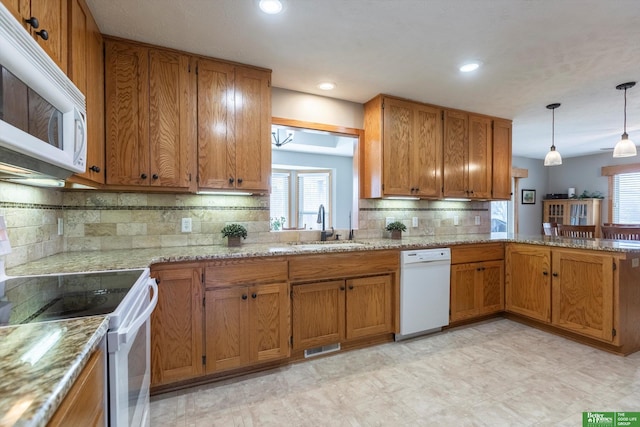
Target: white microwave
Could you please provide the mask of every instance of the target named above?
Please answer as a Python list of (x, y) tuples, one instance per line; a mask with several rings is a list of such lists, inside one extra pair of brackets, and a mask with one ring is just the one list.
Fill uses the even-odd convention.
[(64, 179), (75, 173), (83, 173), (86, 169), (87, 134), (85, 97), (5, 7), (0, 2), (0, 179), (25, 178), (51, 178)]

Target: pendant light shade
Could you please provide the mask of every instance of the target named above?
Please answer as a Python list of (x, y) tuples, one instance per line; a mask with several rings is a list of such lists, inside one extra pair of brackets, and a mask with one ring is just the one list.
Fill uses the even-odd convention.
[(615, 87), (619, 90), (624, 90), (624, 130), (620, 141), (615, 145), (613, 155), (614, 158), (628, 157), (637, 156), (637, 150), (635, 145), (633, 141), (629, 139), (626, 130), (626, 93), (627, 89), (634, 87), (636, 83), (634, 82), (626, 82)]
[(562, 164), (562, 158), (560, 154), (556, 149), (554, 141), (555, 125), (555, 109), (560, 107), (561, 103), (554, 103), (546, 106), (546, 108), (552, 110), (552, 144), (549, 151), (546, 155), (544, 161), (544, 166), (554, 166)]

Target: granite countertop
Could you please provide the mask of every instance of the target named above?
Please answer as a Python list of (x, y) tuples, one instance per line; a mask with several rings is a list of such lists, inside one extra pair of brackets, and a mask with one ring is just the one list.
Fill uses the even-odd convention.
[(218, 259), (294, 255), (319, 253), (393, 249), (413, 249), (435, 247), (448, 247), (463, 244), (498, 242), (514, 242), (559, 247), (595, 250), (617, 253), (621, 256), (630, 253), (640, 254), (640, 242), (606, 240), (602, 239), (577, 239), (548, 236), (535, 236), (509, 235), (505, 233), (493, 233), (489, 234), (410, 237), (404, 237), (400, 240), (384, 239), (357, 239), (353, 241), (305, 242), (248, 244), (232, 248), (220, 245), (115, 250), (87, 252), (70, 252), (58, 254), (25, 264), (7, 269), (7, 274), (14, 276), (45, 274), (144, 268), (156, 263), (170, 262), (214, 260)]
[[(0, 426), (44, 426), (51, 418), (88, 361), (89, 357), (100, 344), (108, 329), (108, 321), (106, 316), (93, 316), (82, 318), (4, 327), (0, 328), (0, 391)], [(45, 353), (40, 352), (44, 347)]]

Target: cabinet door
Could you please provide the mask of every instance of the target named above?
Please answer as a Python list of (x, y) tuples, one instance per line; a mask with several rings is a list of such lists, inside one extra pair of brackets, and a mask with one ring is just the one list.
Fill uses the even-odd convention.
[(558, 201), (546, 200), (542, 202), (544, 206), (543, 218), (543, 222), (548, 222), (560, 224), (568, 224), (568, 220), (564, 218), (569, 216), (564, 214), (568, 211), (568, 206), (566, 201)]
[(492, 127), (492, 119), (473, 115), (469, 115), (468, 157), (468, 185), (469, 197), (486, 199), (491, 197), (492, 169), (492, 142), (493, 138)]
[(259, 362), (289, 357), (289, 339), (290, 335), (289, 320), (289, 295), (287, 282), (254, 286), (249, 289), (251, 299), (249, 312), (250, 338), (250, 352), (252, 360)]
[(235, 181), (237, 189), (270, 191), (271, 161), (271, 101), (270, 72), (263, 71), (240, 67), (236, 67), (235, 76)]
[(478, 293), (476, 290), (476, 276), (480, 271), (480, 265), (476, 263), (466, 264), (452, 265), (450, 282), (451, 286), (450, 293), (450, 321), (452, 322), (476, 316), (479, 310)]
[(154, 270), (152, 274), (158, 281), (158, 303), (151, 317), (151, 385), (157, 385), (169, 383), (201, 375), (203, 370), (202, 361), (203, 324), (202, 301), (203, 294), (201, 279), (202, 270), (198, 268), (176, 268), (178, 269)]
[(0, 1), (11, 13), (15, 18), (18, 21), (26, 28), (28, 28), (27, 24), (24, 21), (25, 18), (29, 18), (30, 13), (28, 0), (0, 0)]
[(159, 50), (150, 50), (149, 55), (149, 137), (150, 159), (149, 172), (151, 186), (176, 187), (186, 188), (190, 187), (192, 165), (195, 154), (195, 129), (195, 106), (192, 102), (192, 92), (190, 80), (189, 57), (177, 53)]
[(504, 311), (504, 261), (492, 261), (490, 262), (483, 262), (481, 266), (481, 274), (479, 278), (478, 288), (479, 294), (479, 307), (478, 314), (481, 315)]
[(550, 255), (550, 250), (545, 248), (539, 248), (522, 245), (508, 245), (506, 261), (506, 280), (505, 284), (506, 296), (506, 311), (516, 313), (546, 322), (551, 322)]
[(393, 331), (392, 322), (391, 275), (380, 276), (352, 279), (346, 281), (347, 288), (346, 305), (346, 338), (351, 339), (391, 332)]
[(415, 137), (411, 149), (410, 168), (415, 191), (410, 194), (423, 197), (440, 197), (442, 193), (442, 149), (443, 145), (442, 132), (442, 110), (419, 104), (415, 108)]
[(468, 197), (467, 187), (468, 177), (468, 115), (460, 112), (445, 110), (444, 135), (443, 151), (444, 151), (443, 179), (444, 197)]
[(306, 349), (340, 342), (344, 340), (345, 304), (345, 284), (343, 280), (338, 280), (293, 286), (293, 311), (292, 324), (294, 349)]
[(103, 40), (98, 28), (84, 0), (69, 0), (69, 76), (80, 90), (85, 94), (86, 101), (88, 130), (87, 137), (87, 168), (85, 172), (77, 176), (99, 183), (105, 183), (104, 149), (104, 63)]
[(119, 42), (106, 41), (105, 85), (106, 101), (106, 149), (107, 165), (106, 178), (107, 184), (124, 185), (148, 185), (150, 181), (149, 170), (149, 116), (148, 112), (149, 100), (148, 50), (142, 47)]
[[(65, 73), (67, 70), (67, 33), (68, 29), (67, 18), (68, 14), (67, 7), (67, 0), (30, 0), (31, 15), (39, 19), (39, 28), (30, 30), (40, 46), (45, 50), (45, 51)], [(35, 31), (47, 30), (49, 36), (47, 41), (35, 34)]]
[(493, 127), (492, 172), (492, 199), (499, 199), (510, 200), (512, 191), (511, 188), (512, 179), (511, 175), (512, 161), (512, 125), (510, 121), (502, 120), (493, 120)]
[(411, 160), (411, 147), (415, 136), (414, 115), (414, 104), (409, 102), (389, 98), (385, 98), (383, 113), (383, 161), (384, 169), (383, 174), (385, 195), (410, 195), (416, 184), (412, 183), (409, 165)]
[(249, 302), (248, 289), (243, 287), (206, 290), (206, 320), (205, 324), (206, 334), (206, 373), (212, 373), (218, 371), (239, 367), (250, 362), (249, 343), (250, 338), (249, 333), (250, 329), (248, 324)]
[(572, 331), (609, 342), (613, 341), (613, 258), (610, 256), (587, 254), (583, 251), (554, 250), (552, 262), (553, 272), (552, 286), (553, 290), (553, 324)]
[(234, 102), (234, 67), (228, 64), (205, 60), (199, 60), (197, 66), (197, 124), (198, 168), (198, 188), (217, 189), (228, 189), (235, 188), (235, 167)]

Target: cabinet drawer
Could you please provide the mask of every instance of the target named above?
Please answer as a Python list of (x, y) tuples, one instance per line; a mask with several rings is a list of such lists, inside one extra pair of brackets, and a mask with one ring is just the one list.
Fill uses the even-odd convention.
[(495, 260), (504, 260), (504, 243), (489, 243), (491, 244), (469, 245), (455, 246), (451, 248), (451, 264), (459, 264)]
[(290, 258), (289, 265), (289, 277), (291, 281), (328, 279), (333, 278), (352, 277), (362, 275), (367, 275), (385, 272), (392, 272), (397, 271), (399, 264), (399, 255), (397, 251), (377, 251), (373, 252), (365, 251), (359, 251), (355, 252), (296, 256)]
[(224, 260), (208, 263), (205, 268), (205, 288), (218, 287), (222, 287), (241, 284), (251, 284), (287, 281), (287, 260), (283, 258), (265, 258), (253, 260)]

